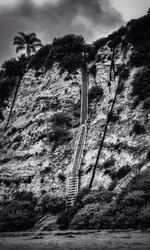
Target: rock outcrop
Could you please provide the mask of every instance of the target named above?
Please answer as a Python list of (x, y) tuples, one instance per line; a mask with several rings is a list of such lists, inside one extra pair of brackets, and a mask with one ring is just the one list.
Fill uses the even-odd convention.
[[(20, 88), (7, 133), (3, 133), (5, 121), (1, 124), (0, 153), (0, 200), (2, 201), (12, 196), (15, 191), (32, 191), (38, 198), (45, 192), (51, 192), (65, 197), (67, 172), (70, 166), (72, 157), (74, 152), (74, 146), (79, 124), (81, 78), (82, 79), (80, 70), (77, 75), (72, 75), (68, 81), (65, 73), (61, 75), (56, 65), (43, 76), (38, 77), (38, 79), (34, 76), (35, 72), (31, 71), (25, 75)], [(133, 97), (131, 97), (132, 86), (131, 83), (134, 78), (134, 74), (141, 68), (132, 68), (128, 80), (124, 82), (122, 89), (118, 95), (114, 108), (114, 113), (115, 119), (110, 122), (107, 132), (103, 150), (100, 156), (99, 163), (94, 181), (93, 188), (98, 189), (103, 186), (107, 189), (111, 184), (118, 193), (138, 171), (150, 167), (146, 157), (147, 153), (150, 149), (150, 116), (148, 111), (143, 110), (143, 106), (142, 102), (135, 108), (133, 108)], [(88, 133), (80, 175), (81, 188), (87, 187), (90, 181), (92, 168), (95, 161), (102, 136), (106, 120), (115, 92), (118, 80), (118, 76), (108, 87), (110, 64), (109, 57), (110, 51), (106, 45), (99, 53), (105, 52), (105, 60), (96, 62), (97, 70), (97, 85), (102, 87), (104, 94), (99, 100), (92, 100), (89, 104)], [(68, 129), (70, 133), (70, 139), (56, 145), (49, 138), (53, 125), (50, 118), (57, 112), (63, 112), (68, 114), (72, 119), (71, 125)], [(120, 48), (116, 56), (116, 65), (126, 62)], [(137, 121), (144, 129), (144, 133), (135, 134), (133, 128)], [(89, 89), (95, 84), (94, 80), (91, 76), (89, 82)], [(7, 108), (4, 115), (7, 119), (9, 109)]]

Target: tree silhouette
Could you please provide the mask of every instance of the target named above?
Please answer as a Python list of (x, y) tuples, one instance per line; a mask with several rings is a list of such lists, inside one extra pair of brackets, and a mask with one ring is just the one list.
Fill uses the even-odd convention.
[(34, 33), (29, 33), (27, 34), (23, 32), (18, 32), (19, 35), (18, 35), (14, 37), (14, 41), (13, 44), (16, 45), (16, 52), (18, 53), (20, 51), (25, 50), (26, 52), (27, 57), (29, 57), (33, 51), (34, 54), (36, 52), (36, 48), (41, 47), (42, 47), (42, 44), (40, 39), (36, 37), (36, 34)]
[(129, 74), (128, 70), (125, 68), (124, 68), (125, 66), (124, 65), (122, 70), (121, 68), (121, 70), (118, 81), (114, 97), (111, 107), (111, 108), (107, 116), (106, 122), (105, 125), (103, 134), (102, 139), (100, 143), (100, 145), (96, 159), (95, 163), (93, 168), (92, 175), (89, 186), (89, 190), (91, 188), (94, 180), (96, 170), (96, 166), (97, 167), (100, 155), (101, 152), (103, 147), (107, 131), (108, 126), (111, 119), (111, 118), (113, 111), (114, 106), (116, 101), (117, 95), (119, 91), (119, 88), (123, 80), (126, 80), (128, 78)]
[[(22, 50), (24, 50), (26, 51), (26, 55), (22, 55), (20, 56), (18, 61), (19, 65), (18, 66), (20, 70), (19, 72), (15, 74), (13, 73), (11, 74), (16, 76), (16, 83), (17, 81), (16, 87), (9, 114), (8, 118), (4, 131), (6, 131), (9, 124), (9, 123), (13, 109), (15, 103), (19, 88), (21, 84), (22, 79), (24, 75), (28, 70), (28, 66), (30, 61), (30, 57), (32, 52), (35, 53), (37, 47), (41, 47), (42, 45), (41, 40), (37, 38), (35, 33), (29, 33), (27, 34), (23, 32), (18, 32), (19, 35), (16, 36), (15, 35), (13, 44), (16, 45), (16, 51), (17, 53)], [(16, 66), (15, 71), (18, 71), (17, 67)], [(12, 64), (11, 66), (13, 66)]]

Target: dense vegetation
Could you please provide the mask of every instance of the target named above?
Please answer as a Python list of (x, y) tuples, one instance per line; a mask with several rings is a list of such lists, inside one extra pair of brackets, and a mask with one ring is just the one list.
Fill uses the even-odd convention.
[(35, 55), (31, 61), (30, 67), (37, 69), (39, 69), (44, 66), (46, 70), (51, 68), (55, 62), (59, 64), (60, 72), (68, 71), (70, 73), (75, 73), (77, 69), (81, 68), (83, 61), (82, 53), (86, 51), (88, 47), (85, 42), (82, 36), (79, 36), (71, 34), (60, 38), (54, 38), (52, 44), (43, 46)]
[(73, 229), (97, 229), (118, 228), (122, 229), (131, 228), (149, 228), (150, 218), (150, 205), (149, 201), (150, 195), (150, 171), (148, 170), (136, 176), (120, 196), (115, 197), (112, 191), (104, 191), (106, 190), (95, 191), (83, 190), (78, 196), (76, 201), (75, 206), (68, 211), (67, 210), (60, 215), (58, 222), (60, 224), (60, 228), (64, 229), (70, 226)]
[(22, 56), (17, 59), (13, 58), (9, 60), (4, 62), (2, 65), (2, 69), (0, 73), (0, 108), (2, 108), (6, 106), (7, 105), (7, 101), (14, 89), (17, 83), (17, 78), (15, 77), (22, 77), (24, 73), (27, 63), (27, 58), (24, 56)]
[(0, 231), (11, 231), (26, 230), (32, 227), (36, 222), (38, 218), (38, 214), (36, 213), (35, 208), (37, 204), (37, 200), (33, 195), (31, 192), (16, 192), (13, 196), (9, 201), (5, 201), (1, 204), (0, 209)]

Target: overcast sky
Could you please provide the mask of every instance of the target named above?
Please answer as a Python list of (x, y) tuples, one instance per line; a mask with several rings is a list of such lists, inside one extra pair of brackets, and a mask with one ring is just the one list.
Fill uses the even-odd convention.
[(145, 14), (150, 6), (150, 0), (0, 0), (0, 63), (13, 56), (16, 56), (13, 44), (13, 37), (16, 35), (18, 31), (31, 32), (35, 32), (42, 41), (44, 43), (50, 43), (54, 37), (58, 37), (68, 33), (82, 34), (85, 38), (87, 42), (91, 42), (111, 32), (127, 22), (128, 21), (133, 18), (137, 18)]

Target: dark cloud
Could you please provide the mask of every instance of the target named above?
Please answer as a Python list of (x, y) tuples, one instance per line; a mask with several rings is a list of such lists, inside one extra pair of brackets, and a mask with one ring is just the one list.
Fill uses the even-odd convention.
[(22, 0), (17, 6), (9, 8), (9, 6), (2, 9), (0, 9), (0, 35), (1, 33), (0, 42), (0, 60), (2, 61), (15, 55), (13, 45), (13, 38), (17, 33), (19, 31), (32, 32), (36, 32), (43, 42), (51, 42), (53, 38), (69, 33), (82, 34), (87, 41), (91, 41), (103, 35), (120, 26), (123, 22), (121, 15), (112, 7), (109, 0), (61, 0), (56, 4), (52, 4), (51, 1), (42, 5), (36, 5), (34, 0)]

